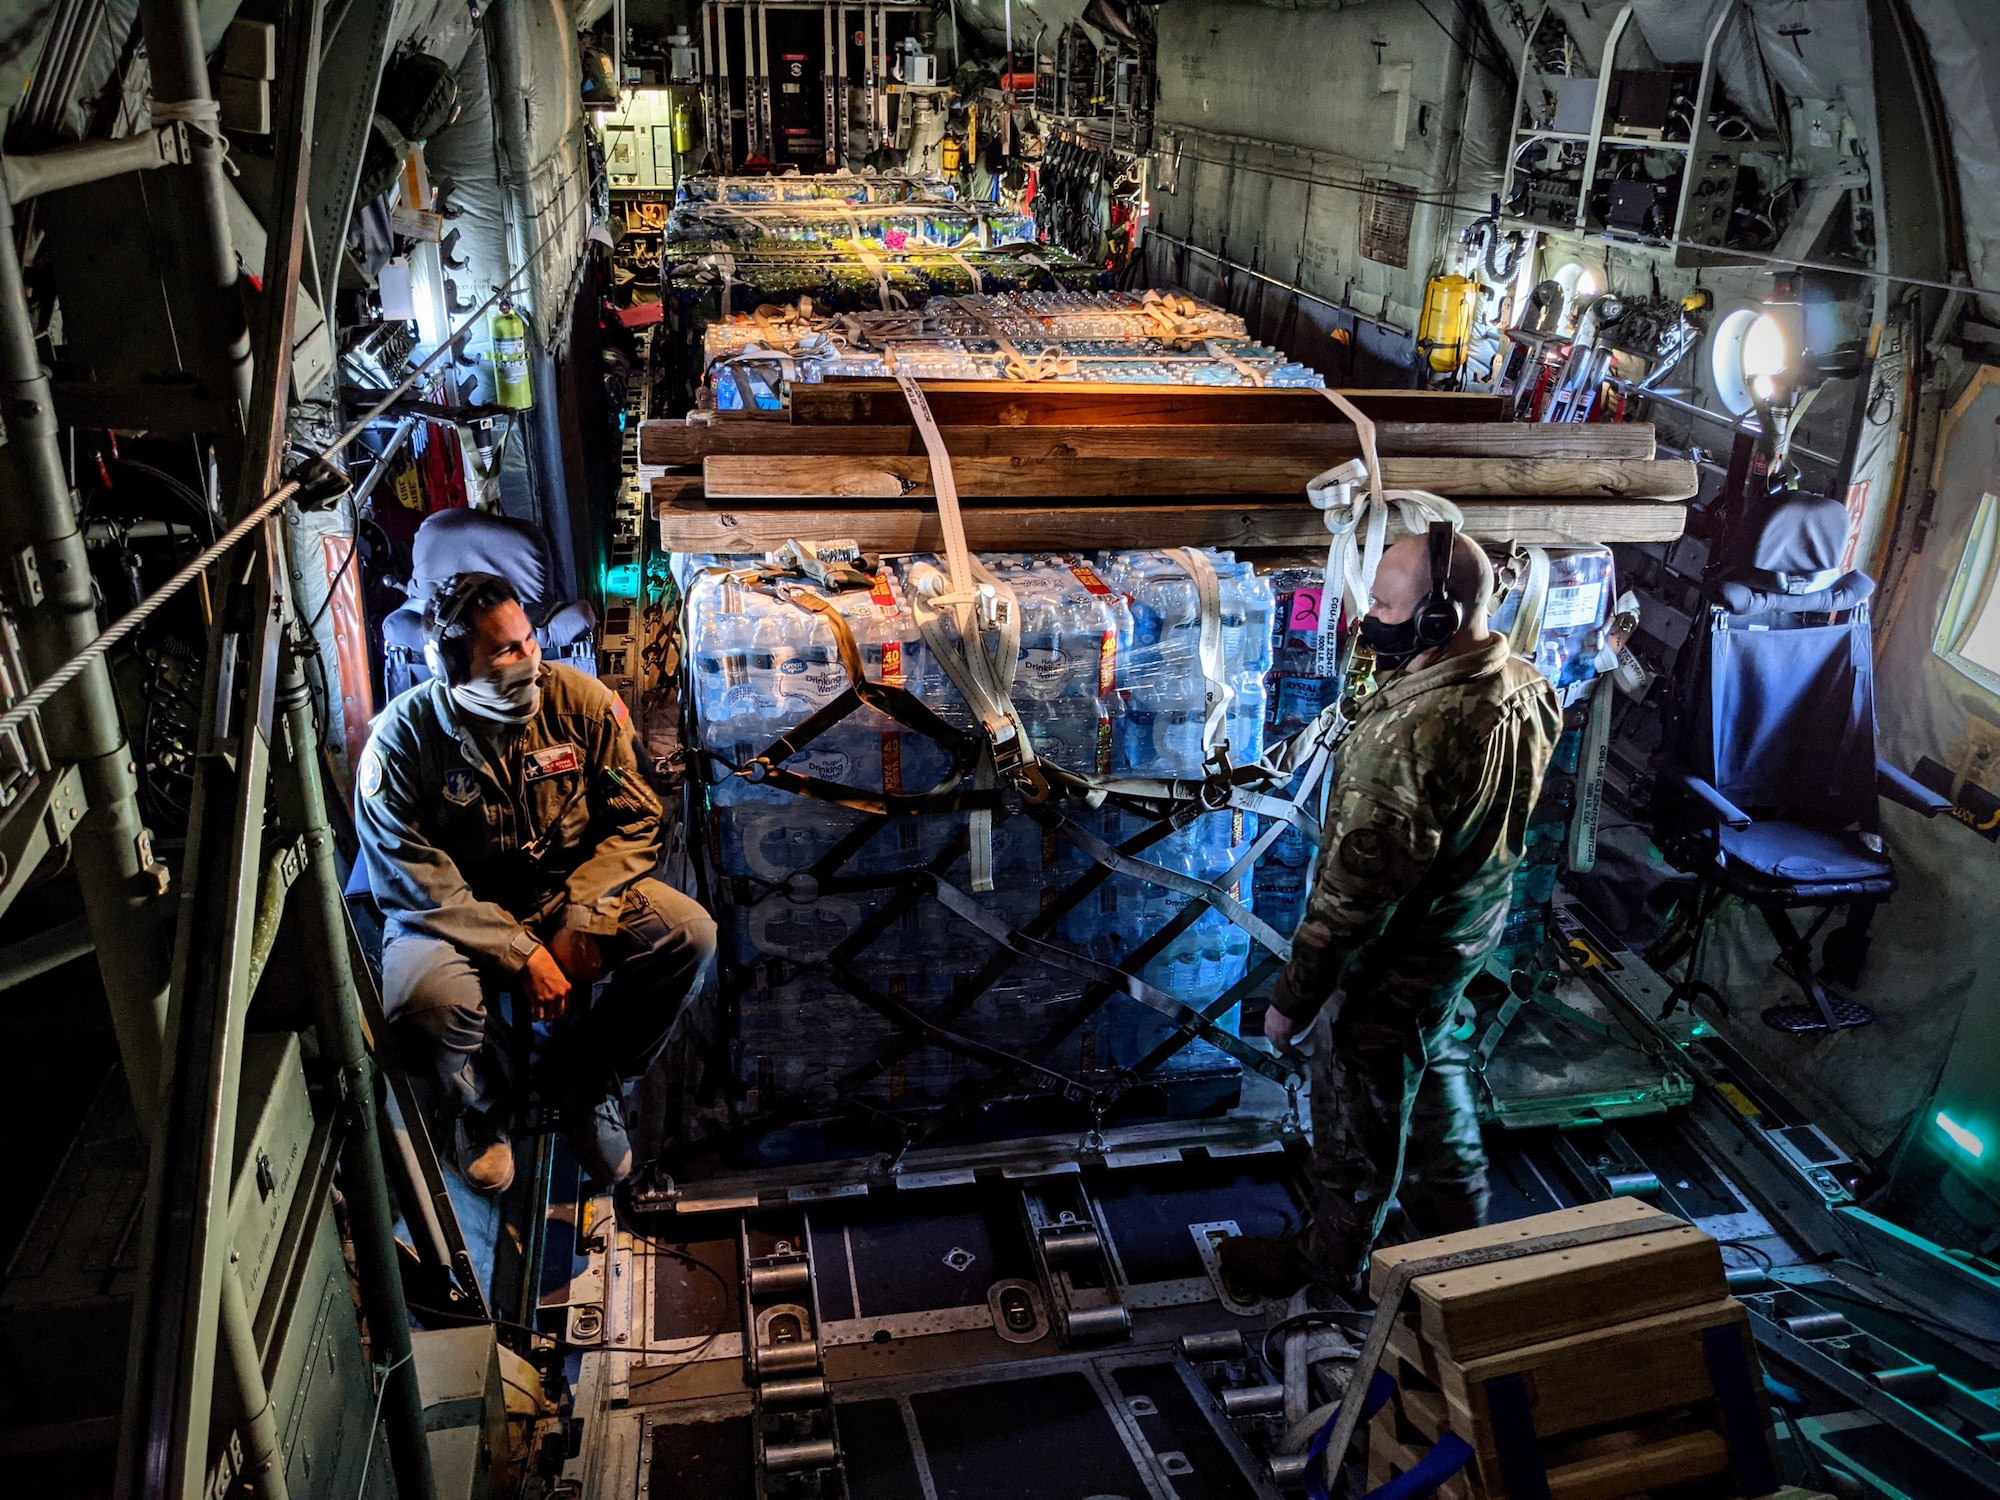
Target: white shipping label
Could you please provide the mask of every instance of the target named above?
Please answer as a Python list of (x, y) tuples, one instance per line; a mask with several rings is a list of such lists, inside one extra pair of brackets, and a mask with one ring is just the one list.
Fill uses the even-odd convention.
[(1601, 580), (1587, 583), (1556, 587), (1548, 591), (1543, 622), (1543, 630), (1569, 629), (1597, 622), (1603, 598), (1604, 584)]

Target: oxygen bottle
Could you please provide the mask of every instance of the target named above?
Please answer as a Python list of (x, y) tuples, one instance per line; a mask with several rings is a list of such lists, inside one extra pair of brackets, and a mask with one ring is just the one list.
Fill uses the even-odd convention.
[(534, 403), (529, 367), (528, 346), (528, 329), (525, 321), (514, 309), (510, 300), (503, 299), (491, 323), (492, 345), (495, 367), (495, 403), (503, 407), (518, 410), (530, 409)]

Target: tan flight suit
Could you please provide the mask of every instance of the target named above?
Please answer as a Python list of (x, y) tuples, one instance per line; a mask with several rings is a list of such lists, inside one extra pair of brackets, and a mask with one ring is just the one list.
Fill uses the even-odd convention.
[(422, 683), (393, 699), (378, 719), (357, 771), (356, 824), (374, 895), (385, 916), (384, 1009), (432, 1040), (440, 1080), (459, 1109), (482, 1112), (504, 1105), (502, 1053), (487, 1039), (488, 995), (510, 986), (536, 946), (560, 927), (578, 928), (597, 937), (612, 981), (595, 1005), (555, 1042), (550, 1065), (578, 1088), (642, 1072), (713, 961), (716, 926), (699, 904), (652, 877), (660, 858), (661, 805), (639, 770), (629, 716), (617, 694), (570, 666), (544, 664), (538, 713), (520, 727), (477, 721), (458, 706), (443, 680)]

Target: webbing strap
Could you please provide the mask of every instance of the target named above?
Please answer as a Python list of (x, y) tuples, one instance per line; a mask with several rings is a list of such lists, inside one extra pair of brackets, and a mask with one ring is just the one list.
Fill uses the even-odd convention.
[[(1376, 1306), (1368, 1337), (1353, 1368), (1352, 1382), (1373, 1381), (1390, 1337), (1398, 1323), (1400, 1309), (1414, 1282), (1424, 1276), (1526, 1256), (1570, 1249), (1659, 1231), (1660, 1221), (1648, 1216), (1615, 1223), (1589, 1226), (1493, 1245), (1486, 1245), (1407, 1261), (1394, 1268)], [(1330, 1483), (1358, 1429), (1361, 1413), (1358, 1406), (1342, 1410), (1326, 1451), (1327, 1478)]]
[(1029, 1071), (1053, 1082), (1065, 1097), (1073, 1097), (1082, 1092), (1077, 1084), (1065, 1075), (953, 1032), (927, 1019), (908, 1005), (882, 993), (849, 970), (837, 968), (828, 976), (850, 995), (893, 1022), (921, 1035), (929, 1043), (995, 1068)]
[[(1216, 1022), (1256, 993), (1282, 965), (1275, 957), (1265, 956), (1250, 965), (1244, 977), (1228, 988), (1222, 995), (1201, 1010), (1204, 1021)], [(1194, 1037), (1188, 1032), (1176, 1032), (1164, 1040), (1129, 1070), (1133, 1077), (1143, 1079), (1180, 1051)]]
[(1059, 834), (1093, 860), (1115, 871), (1208, 903), (1266, 948), (1288, 962), (1292, 951), (1289, 941), (1216, 885), (1167, 869), (1155, 863), (1122, 855), (1099, 837), (1065, 818), (1059, 818)]
[[(1337, 598), (1343, 600), (1350, 619), (1358, 619), (1371, 607), (1373, 581), (1385, 546), (1389, 509), (1393, 504), (1408, 530), (1421, 535), (1431, 521), (1447, 521), (1456, 531), (1463, 526), (1463, 511), (1452, 501), (1425, 491), (1385, 489), (1374, 422), (1341, 393), (1328, 387), (1320, 392), (1355, 425), (1366, 471), (1367, 494), (1357, 502), (1353, 497), (1353, 481), (1343, 476), (1346, 464), (1326, 471), (1307, 483), (1310, 503), (1325, 513), (1325, 523), (1331, 535), (1324, 584), (1331, 592), (1339, 579)], [(1322, 600), (1322, 640), (1330, 626), (1327, 604)], [(1365, 542), (1357, 544), (1356, 537), (1365, 525)]]
[(1723, 1421), (1726, 1444), (1737, 1489), (1744, 1495), (1762, 1495), (1776, 1490), (1781, 1482), (1767, 1438), (1766, 1407), (1754, 1360), (1744, 1341), (1745, 1328), (1739, 1323), (1707, 1329), (1703, 1335), (1705, 1360)]
[[(1308, 1444), (1305, 1486), (1310, 1500), (1329, 1500), (1328, 1492), (1317, 1471), (1318, 1465), (1325, 1451), (1340, 1413), (1348, 1404), (1359, 1382), (1349, 1381), (1346, 1398), (1334, 1404)], [(1395, 1393), (1396, 1382), (1385, 1372), (1377, 1371), (1367, 1385), (1359, 1407), (1362, 1420), (1370, 1419), (1384, 1408)]]
[(1021, 933), (944, 879), (932, 877), (933, 893), (942, 905), (1000, 945), (1065, 973), (1083, 973), (1158, 1011), (1189, 1032), (1228, 1053), (1245, 1066), (1282, 1085), (1296, 1072), (1205, 1019), (1201, 1012), (1133, 975), (1113, 966)]
[[(951, 459), (919, 383), (905, 372), (894, 374), (923, 440), (930, 465), (949, 572), (948, 590), (920, 568), (912, 574), (911, 609), (928, 646), (965, 697), (992, 745), (995, 768), (1015, 783), (1029, 800), (1042, 801), (1048, 789), (1010, 695), (1018, 655), (1019, 618), (1012, 592), (972, 557), (966, 540)], [(996, 601), (999, 643), (988, 643), (975, 605), (982, 597)], [(955, 644), (944, 634), (934, 614), (938, 605), (948, 605), (958, 632)]]
[(1550, 560), (1546, 547), (1529, 546), (1524, 549), (1528, 562), (1528, 570), (1520, 586), (1522, 593), (1514, 622), (1509, 632), (1509, 649), (1512, 654), (1532, 659), (1536, 656), (1546, 608), (1550, 576)]
[(1220, 613), (1220, 583), (1214, 568), (1200, 548), (1188, 547), (1169, 551), (1179, 561), (1195, 585), (1200, 612), (1197, 661), (1205, 686), (1205, 712), (1201, 743), (1205, 757), (1224, 737), (1227, 710), (1235, 694), (1226, 679)]
[(1446, 1431), (1413, 1468), (1370, 1491), (1362, 1500), (1415, 1500), (1435, 1494), (1438, 1488), (1467, 1465), (1474, 1456), (1474, 1448), (1455, 1432)]

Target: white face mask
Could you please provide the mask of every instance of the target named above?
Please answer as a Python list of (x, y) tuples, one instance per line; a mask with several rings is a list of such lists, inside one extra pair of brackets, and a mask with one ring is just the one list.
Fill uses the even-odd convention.
[(541, 692), (538, 681), (540, 658), (538, 649), (521, 660), (495, 669), (486, 675), (452, 687), (451, 692), (455, 702), (466, 711), (483, 718), (509, 724), (522, 724), (533, 718), (539, 710)]

